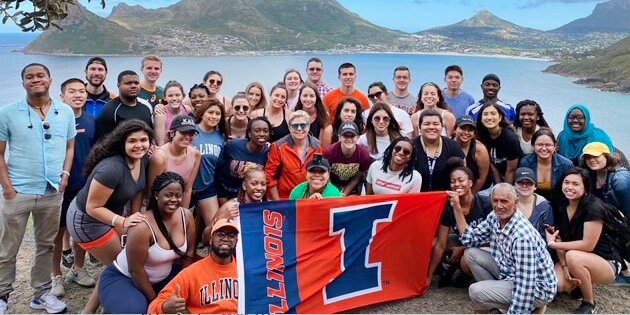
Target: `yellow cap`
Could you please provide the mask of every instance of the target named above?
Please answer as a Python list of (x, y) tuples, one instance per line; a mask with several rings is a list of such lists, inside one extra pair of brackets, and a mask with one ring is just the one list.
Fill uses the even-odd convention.
[(598, 157), (604, 153), (610, 154), (610, 150), (608, 146), (604, 143), (600, 142), (592, 142), (583, 147), (582, 156), (587, 155)]

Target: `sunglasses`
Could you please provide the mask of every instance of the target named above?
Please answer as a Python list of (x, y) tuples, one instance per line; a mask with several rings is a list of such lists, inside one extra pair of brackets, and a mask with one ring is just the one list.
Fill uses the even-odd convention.
[(399, 153), (401, 150), (403, 154), (404, 155), (406, 156), (411, 155), (411, 150), (407, 148), (403, 148), (402, 146), (397, 146), (399, 145), (395, 146), (393, 150), (394, 150), (395, 153)]
[(244, 106), (236, 105), (238, 106), (234, 106), (234, 110), (237, 112), (241, 111), (242, 109), (245, 112), (249, 111), (249, 106)]
[(323, 68), (310, 67), (312, 68), (308, 68), (308, 70), (314, 72), (323, 70), (321, 69)]
[(209, 79), (208, 82), (210, 85), (214, 85), (217, 84), (215, 85), (220, 86), (222, 85), (222, 81), (221, 80)]
[(375, 116), (371, 119), (375, 122), (379, 122), (381, 121), (385, 122), (389, 122), (390, 121), (390, 117), (386, 116), (380, 117), (382, 116)]
[(304, 123), (297, 123), (293, 124), (290, 124), (290, 127), (295, 130), (303, 130), (307, 128), (308, 124)]
[(43, 121), (42, 124), (43, 129), (45, 130), (44, 137), (45, 140), (49, 140), (53, 137), (52, 136), (48, 131), (50, 129), (50, 125), (49, 122), (45, 121)]
[(373, 94), (368, 94), (368, 98), (372, 100), (376, 97), (380, 98), (381, 97), (383, 93), (382, 91), (379, 91)]

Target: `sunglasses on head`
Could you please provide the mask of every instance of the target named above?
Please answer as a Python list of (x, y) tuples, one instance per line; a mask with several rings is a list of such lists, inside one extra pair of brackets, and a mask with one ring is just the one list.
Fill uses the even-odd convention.
[(383, 91), (379, 91), (377, 92), (376, 92), (372, 94), (368, 94), (368, 98), (372, 100), (376, 97), (380, 99), (381, 95), (382, 97)]
[(412, 153), (410, 149), (406, 148), (401, 147), (403, 146), (396, 145), (394, 148), (394, 152), (397, 153), (401, 151), (402, 151), (403, 155), (407, 156), (412, 154), (410, 153)]
[(295, 124), (290, 124), (290, 127), (295, 130), (303, 130), (307, 128), (308, 124), (304, 123), (293, 123)]
[(220, 86), (222, 85), (222, 81), (221, 80), (209, 79), (208, 82), (210, 85), (214, 85), (217, 84), (215, 85)]
[(249, 111), (249, 106), (245, 106), (238, 105), (234, 106), (234, 110), (237, 112), (241, 111), (242, 109), (245, 112)]

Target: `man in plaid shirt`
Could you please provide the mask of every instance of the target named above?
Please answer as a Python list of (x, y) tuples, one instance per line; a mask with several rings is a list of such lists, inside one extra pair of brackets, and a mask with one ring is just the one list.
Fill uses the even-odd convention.
[[(554, 265), (544, 242), (537, 231), (517, 208), (517, 192), (511, 184), (501, 183), (492, 188), (492, 202), (493, 212), (475, 228), (468, 227), (456, 193), (448, 192), (460, 233), (460, 241), (469, 248), (464, 252), (464, 257), (478, 283), (470, 285), (469, 292), (471, 299), (486, 306), (510, 313), (531, 313), (533, 309), (543, 310), (546, 304), (552, 301), (556, 293), (557, 283)], [(475, 247), (490, 243), (490, 252)]]

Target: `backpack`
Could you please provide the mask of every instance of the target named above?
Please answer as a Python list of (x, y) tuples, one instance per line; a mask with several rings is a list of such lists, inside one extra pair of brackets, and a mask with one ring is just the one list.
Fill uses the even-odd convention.
[(613, 206), (604, 202), (603, 206), (605, 210), (604, 224), (607, 237), (618, 251), (622, 258), (630, 262), (630, 220), (624, 216), (622, 212)]

